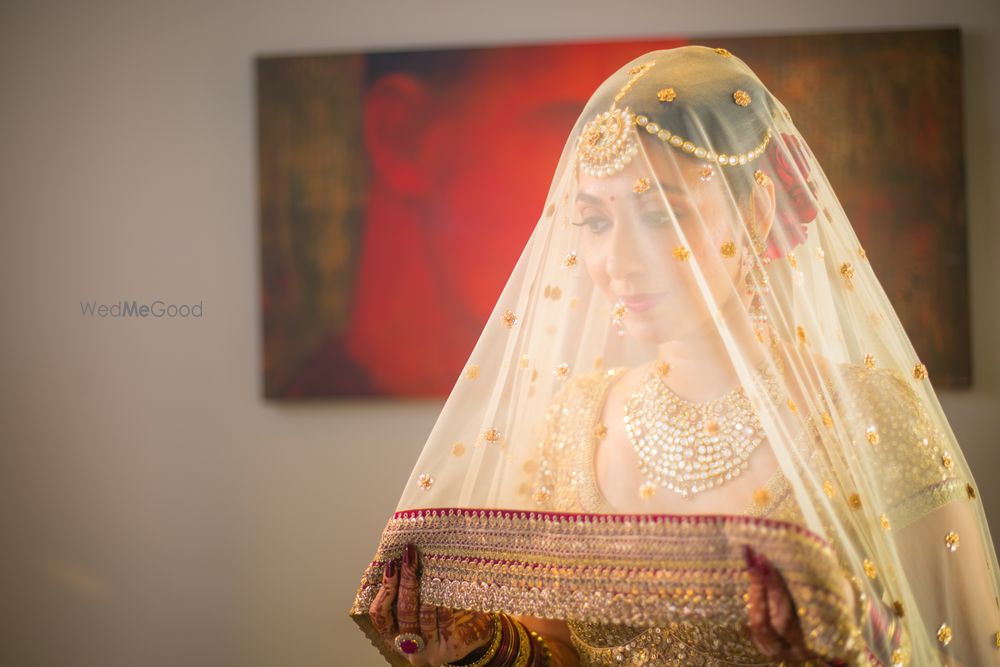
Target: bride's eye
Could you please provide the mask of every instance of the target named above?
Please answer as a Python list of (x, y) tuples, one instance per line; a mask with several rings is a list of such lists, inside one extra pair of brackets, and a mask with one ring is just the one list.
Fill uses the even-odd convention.
[(593, 234), (601, 234), (606, 228), (610, 226), (610, 222), (605, 218), (597, 216), (590, 216), (571, 223), (577, 226), (588, 226)]
[[(665, 227), (671, 224), (671, 214), (666, 211), (658, 211), (650, 211), (643, 213), (640, 217), (643, 222), (653, 227)], [(679, 221), (683, 219), (683, 214), (679, 211), (674, 211), (673, 215)]]

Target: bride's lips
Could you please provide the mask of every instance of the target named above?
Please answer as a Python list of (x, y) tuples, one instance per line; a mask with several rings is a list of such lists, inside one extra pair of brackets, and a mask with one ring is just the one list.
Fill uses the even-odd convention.
[(620, 295), (619, 298), (621, 302), (625, 304), (628, 310), (634, 312), (641, 312), (653, 307), (665, 296), (666, 292), (659, 292), (657, 293), (639, 293), (628, 295)]

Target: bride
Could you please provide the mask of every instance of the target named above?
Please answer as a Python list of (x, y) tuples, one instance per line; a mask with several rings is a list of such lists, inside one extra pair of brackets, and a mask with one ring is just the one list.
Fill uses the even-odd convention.
[(997, 562), (976, 486), (927, 376), (820, 166), (785, 109), (743, 61), (723, 48), (687, 46), (645, 54), (619, 68), (592, 95), (565, 145), (542, 214), (431, 434), (364, 574), (350, 613), (389, 663), (399, 665), (775, 665), (1000, 665)]

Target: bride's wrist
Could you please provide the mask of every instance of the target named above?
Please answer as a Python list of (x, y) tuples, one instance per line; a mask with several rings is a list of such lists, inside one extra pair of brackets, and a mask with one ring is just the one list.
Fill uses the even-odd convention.
[(446, 663), (441, 667), (484, 667), (490, 663), (498, 652), (503, 636), (500, 614), (493, 614), (491, 621), (491, 633), (484, 639), (483, 643), (474, 648), (461, 658), (452, 662)]
[(478, 649), (470, 653), (459, 661), (447, 664), (443, 667), (511, 667), (515, 665), (529, 667), (547, 667), (552, 664), (552, 655), (549, 647), (543, 636), (529, 629), (522, 623), (507, 614), (499, 613), (494, 616), (494, 632), (485, 651)]

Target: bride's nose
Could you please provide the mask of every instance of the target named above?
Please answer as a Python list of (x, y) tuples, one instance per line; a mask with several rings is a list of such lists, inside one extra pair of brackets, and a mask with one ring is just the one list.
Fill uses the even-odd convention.
[(606, 262), (606, 269), (610, 278), (614, 280), (624, 280), (643, 270), (643, 246), (638, 227), (634, 218), (628, 216), (621, 222), (612, 226)]

